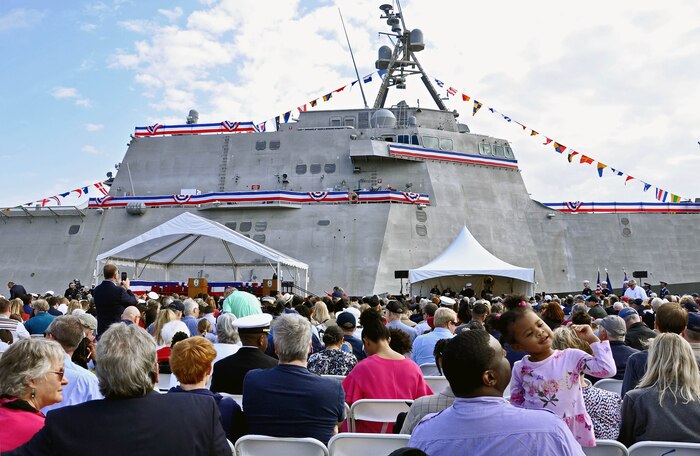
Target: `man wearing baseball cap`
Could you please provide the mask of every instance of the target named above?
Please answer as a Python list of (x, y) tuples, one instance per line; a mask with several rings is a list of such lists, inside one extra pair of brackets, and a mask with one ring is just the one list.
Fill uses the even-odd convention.
[(648, 344), (649, 339), (656, 337), (656, 333), (642, 322), (638, 313), (633, 307), (625, 307), (617, 314), (626, 322), (627, 333), (625, 339), (625, 344), (638, 350), (645, 350)]
[(620, 317), (615, 315), (611, 315), (596, 321), (600, 328), (598, 336), (601, 341), (608, 340), (617, 369), (617, 373), (612, 379), (623, 380), (628, 358), (633, 354), (640, 351), (628, 346), (624, 342), (627, 331), (625, 321)]

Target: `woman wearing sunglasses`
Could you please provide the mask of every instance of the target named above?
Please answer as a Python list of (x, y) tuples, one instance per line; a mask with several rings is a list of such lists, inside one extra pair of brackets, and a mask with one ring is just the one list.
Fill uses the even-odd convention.
[(5, 451), (12, 450), (30, 440), (44, 425), (44, 415), (40, 412), (40, 408), (62, 401), (62, 387), (68, 383), (63, 374), (65, 353), (57, 342), (39, 338), (32, 338), (15, 342), (0, 358), (0, 427), (0, 450)]

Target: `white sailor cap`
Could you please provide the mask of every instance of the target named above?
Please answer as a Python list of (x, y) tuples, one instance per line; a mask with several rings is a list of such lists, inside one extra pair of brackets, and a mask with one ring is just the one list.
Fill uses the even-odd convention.
[(269, 296), (264, 296), (266, 297), (261, 298), (261, 302), (270, 304), (274, 304), (275, 303), (275, 299), (274, 298)]
[(49, 290), (44, 293), (44, 296), (52, 296), (54, 295), (54, 291), (50, 290)]
[(265, 313), (255, 314), (240, 318), (232, 322), (232, 327), (238, 328), (239, 332), (257, 333), (264, 332), (269, 332), (270, 325), (272, 320), (272, 315)]
[(158, 293), (154, 292), (155, 291), (151, 291), (147, 293), (147, 297), (152, 300), (157, 300), (159, 297)]
[(450, 307), (455, 305), (456, 301), (452, 298), (445, 296), (441, 296), (440, 299), (440, 304), (441, 306)]

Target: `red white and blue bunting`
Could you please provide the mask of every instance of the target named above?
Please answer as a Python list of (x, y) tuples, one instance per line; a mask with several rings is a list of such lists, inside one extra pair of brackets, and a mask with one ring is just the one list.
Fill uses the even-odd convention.
[(80, 199), (86, 195), (99, 195), (103, 196), (108, 194), (108, 189), (103, 182), (98, 182), (69, 191), (31, 202), (26, 203), (20, 206), (30, 207), (33, 206), (45, 207), (52, 206), (61, 206), (67, 198), (71, 199), (71, 205), (75, 205), (81, 203)]
[(341, 191), (311, 192), (265, 191), (218, 193), (209, 193), (197, 195), (174, 195), (117, 197), (107, 196), (99, 198), (91, 198), (88, 207), (93, 208), (124, 207), (133, 202), (139, 202), (148, 207), (183, 206), (192, 206), (215, 203), (228, 204), (255, 203), (281, 203), (302, 204), (375, 203), (430, 204), (430, 197), (426, 194), (385, 190), (383, 191), (373, 191), (347, 192)]
[(140, 137), (147, 137), (169, 135), (201, 134), (210, 133), (253, 133), (259, 131), (258, 127), (252, 122), (238, 122), (224, 121), (219, 123), (196, 124), (174, 125), (168, 125), (156, 124), (151, 126), (141, 127), (135, 127), (135, 136)]
[(431, 160), (455, 162), (459, 163), (488, 166), (511, 169), (518, 169), (517, 160), (513, 159), (503, 159), (462, 153), (420, 148), (418, 147), (407, 146), (389, 145), (389, 155), (397, 157), (406, 157)]
[(700, 214), (700, 203), (692, 203), (688, 202), (678, 203), (644, 202), (584, 202), (576, 201), (574, 202), (548, 203), (542, 203), (546, 206), (554, 210), (565, 213), (672, 213), (685, 213)]

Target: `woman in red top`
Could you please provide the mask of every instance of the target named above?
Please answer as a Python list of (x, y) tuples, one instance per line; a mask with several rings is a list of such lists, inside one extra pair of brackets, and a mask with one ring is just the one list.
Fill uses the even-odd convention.
[[(347, 376), (343, 382), (347, 402), (350, 406), (356, 401), (362, 399), (406, 399), (413, 400), (420, 397), (434, 394), (425, 382), (420, 368), (411, 360), (391, 349), (389, 345), (390, 336), (389, 329), (383, 324), (381, 315), (372, 309), (363, 312), (359, 319), (363, 328), (362, 335), (365, 353), (369, 356), (358, 363)], [(392, 424), (387, 426), (381, 423), (362, 421), (356, 421), (356, 432), (390, 433), (392, 429)]]
[(0, 358), (0, 428), (0, 448), (3, 452), (12, 450), (30, 440), (44, 425), (44, 415), (40, 412), (41, 408), (62, 401), (62, 387), (68, 383), (64, 376), (64, 368), (65, 352), (57, 342), (39, 338), (16, 341)]

